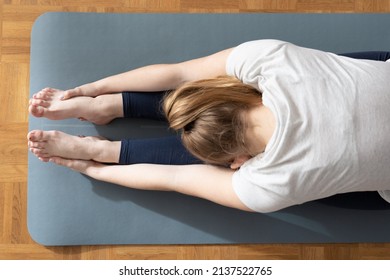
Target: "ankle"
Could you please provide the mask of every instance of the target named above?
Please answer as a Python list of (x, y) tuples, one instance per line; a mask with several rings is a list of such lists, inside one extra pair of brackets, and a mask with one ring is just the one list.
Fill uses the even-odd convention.
[(92, 145), (91, 152), (93, 155), (91, 159), (97, 162), (108, 163), (119, 163), (120, 143), (119, 141), (114, 141), (114, 142), (107, 140), (98, 140), (94, 139), (95, 143)]
[(77, 159), (89, 160), (93, 160), (93, 159), (96, 155), (98, 153), (98, 149), (96, 146), (96, 142), (94, 138), (93, 140), (93, 137), (86, 136), (88, 137), (80, 136), (74, 136), (75, 140), (75, 144), (73, 148), (75, 151), (79, 151), (79, 158)]
[(102, 117), (110, 118), (114, 119), (115, 118), (122, 118), (123, 116), (123, 103), (121, 94), (110, 94), (108, 95), (102, 95), (95, 97), (93, 101), (94, 103), (95, 113), (100, 112)]

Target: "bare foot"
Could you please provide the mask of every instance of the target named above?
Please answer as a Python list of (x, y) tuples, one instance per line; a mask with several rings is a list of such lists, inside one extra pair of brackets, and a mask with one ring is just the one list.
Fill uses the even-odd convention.
[(106, 140), (102, 140), (98, 137), (84, 137), (74, 136), (58, 131), (50, 131), (34, 130), (27, 134), (29, 150), (42, 161), (47, 162), (54, 157), (59, 157), (69, 159), (92, 160), (102, 162), (108, 162), (117, 163), (119, 160), (119, 156), (121, 144), (119, 141), (113, 142)]
[(72, 100), (73, 102), (66, 101), (62, 101), (62, 97), (64, 92), (60, 90), (49, 88), (45, 88), (33, 96), (29, 103), (29, 111), (33, 116), (38, 117), (45, 117), (52, 120), (58, 120), (70, 118), (82, 118), (83, 113), (79, 111), (80, 107), (86, 102), (93, 100), (91, 97), (84, 97), (77, 99)]
[(76, 118), (89, 121), (100, 125), (110, 123), (114, 118), (123, 117), (123, 104), (121, 96), (117, 94), (99, 96), (95, 98), (88, 96), (80, 96), (65, 100), (63, 101), (64, 91), (50, 88), (45, 88), (33, 96), (29, 103), (29, 112), (36, 117), (44, 117), (53, 120), (59, 120), (71, 118)]

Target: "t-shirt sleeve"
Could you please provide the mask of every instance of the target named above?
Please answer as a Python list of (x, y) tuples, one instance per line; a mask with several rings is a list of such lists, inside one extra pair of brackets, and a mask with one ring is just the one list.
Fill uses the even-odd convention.
[[(263, 213), (267, 213), (277, 211), (284, 208), (297, 204), (297, 203), (290, 198), (288, 194), (289, 190), (286, 186), (273, 186), (272, 183), (264, 181), (265, 182), (257, 182), (257, 180), (261, 180), (261, 175), (254, 177), (258, 178), (249, 178), (252, 177), (243, 170), (239, 170), (234, 173), (233, 178), (233, 188), (236, 194), (243, 204), (244, 204), (249, 208), (256, 212)], [(256, 181), (254, 183), (253, 179)]]
[(261, 79), (263, 78), (263, 62), (267, 62), (275, 57), (282, 46), (288, 44), (287, 42), (276, 40), (267, 39), (263, 40), (250, 41), (242, 44), (234, 48), (227, 59), (226, 68), (227, 75), (233, 76), (242, 81), (243, 83), (251, 85), (257, 88)]

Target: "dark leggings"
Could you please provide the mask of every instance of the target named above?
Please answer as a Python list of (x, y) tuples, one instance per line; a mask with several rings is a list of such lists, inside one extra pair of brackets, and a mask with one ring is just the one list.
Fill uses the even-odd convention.
[[(164, 137), (145, 139), (126, 139), (121, 141), (121, 147), (119, 164), (151, 163), (160, 164), (180, 165), (187, 164), (198, 164), (203, 163), (190, 154), (183, 145), (179, 135), (173, 135)], [(164, 96), (167, 92), (123, 92), (122, 94), (124, 113), (124, 118), (142, 118), (166, 121), (161, 105)]]
[(380, 51), (371, 51), (367, 52), (363, 52), (345, 53), (339, 55), (346, 56), (351, 58), (362, 59), (374, 60), (381, 61), (385, 61), (389, 59), (390, 59), (390, 52)]
[[(146, 139), (127, 139), (121, 141), (121, 147), (119, 163), (124, 164), (146, 163), (179, 165), (188, 164), (198, 164), (202, 162), (193, 156), (184, 148), (179, 135), (165, 137)], [(161, 103), (165, 92), (150, 92), (146, 93), (138, 92), (125, 92), (122, 94), (123, 100), (124, 114), (125, 118), (143, 118), (159, 120), (165, 120), (161, 107)], [(383, 61), (390, 59), (390, 52), (373, 51), (369, 52), (347, 53), (340, 55), (358, 59), (365, 59)]]

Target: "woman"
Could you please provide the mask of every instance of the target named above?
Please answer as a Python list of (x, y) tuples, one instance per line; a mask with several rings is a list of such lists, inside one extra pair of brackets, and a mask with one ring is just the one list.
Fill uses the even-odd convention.
[[(175, 136), (166, 139), (109, 141), (91, 137), (80, 138), (59, 132), (31, 131), (28, 136), (30, 150), (43, 161), (51, 161), (100, 180), (138, 189), (175, 191), (207, 199), (223, 205), (249, 211), (268, 212), (343, 192), (378, 190), (383, 196), (390, 187), (390, 153), (387, 148), (390, 138), (389, 115), (386, 110), (390, 104), (389, 81), (390, 72), (389, 53), (367, 53), (368, 58), (375, 58), (383, 61), (358, 60), (316, 50), (299, 47), (289, 43), (275, 40), (257, 40), (202, 58), (171, 65), (152, 65), (114, 76), (64, 92), (46, 88), (31, 99), (29, 109), (32, 115), (52, 119), (79, 118), (103, 125), (118, 117), (145, 116), (157, 116), (160, 94), (135, 93), (107, 94), (126, 91), (151, 92), (176, 89), (165, 98), (163, 107), (170, 126), (180, 132), (183, 144), (196, 158), (189, 155)], [(157, 153), (142, 149), (143, 145), (157, 147)], [(145, 97), (152, 106), (144, 107)], [(197, 158), (212, 165), (200, 164)], [(109, 162), (123, 165), (103, 165)]]

